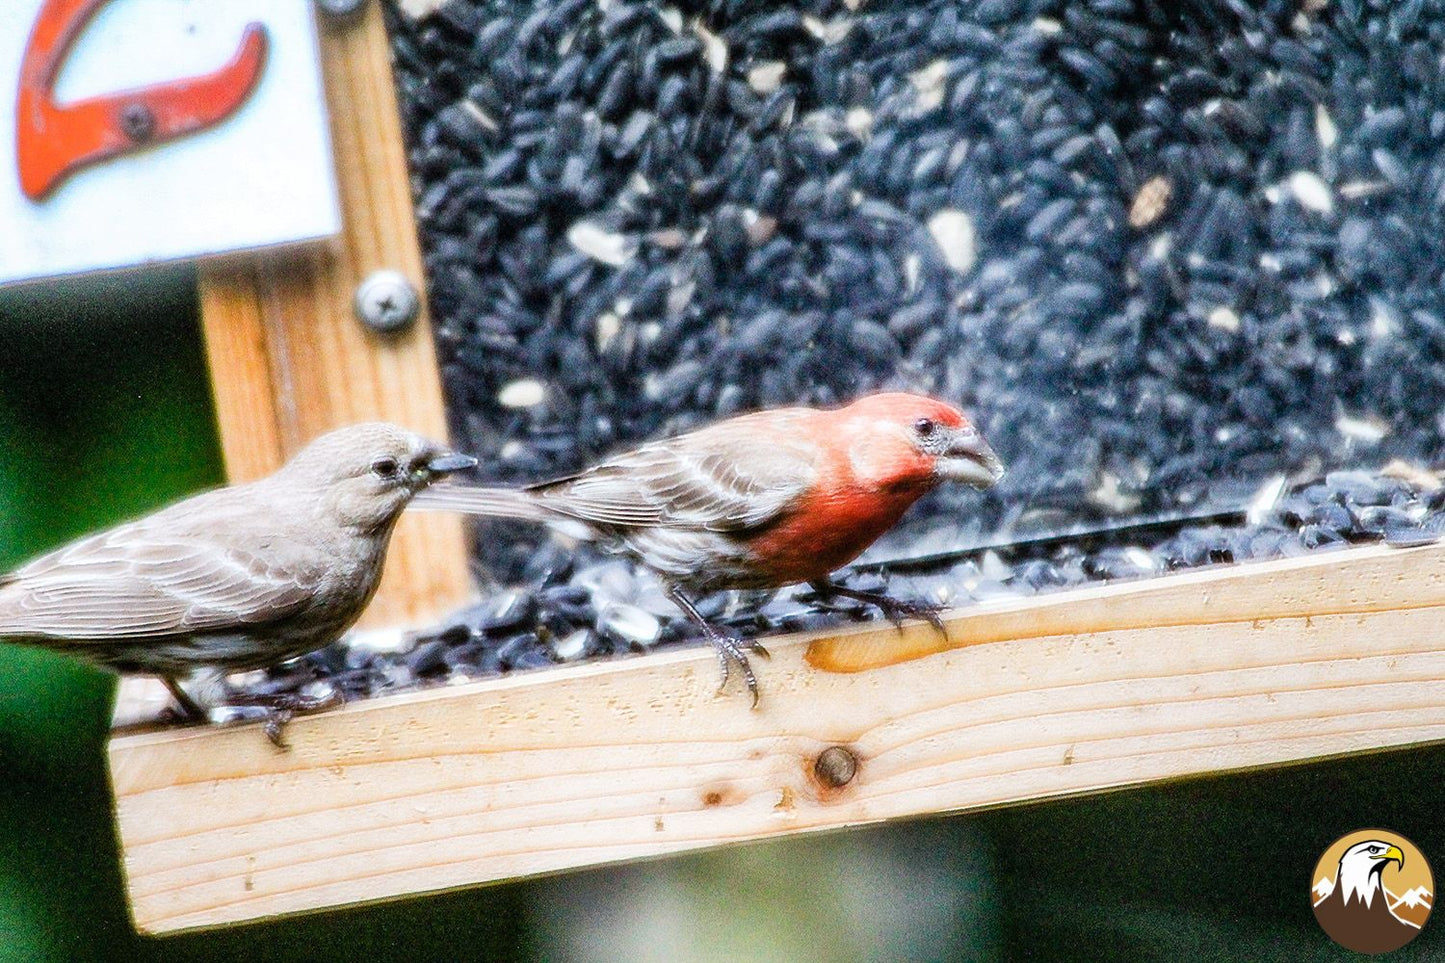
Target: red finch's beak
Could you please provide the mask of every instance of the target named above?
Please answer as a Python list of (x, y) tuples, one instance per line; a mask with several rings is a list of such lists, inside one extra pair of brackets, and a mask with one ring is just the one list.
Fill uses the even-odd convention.
[(935, 473), (941, 480), (959, 482), (981, 489), (990, 488), (1001, 479), (1005, 472), (1003, 464), (997, 455), (977, 430), (970, 426), (953, 429), (946, 448), (937, 459)]

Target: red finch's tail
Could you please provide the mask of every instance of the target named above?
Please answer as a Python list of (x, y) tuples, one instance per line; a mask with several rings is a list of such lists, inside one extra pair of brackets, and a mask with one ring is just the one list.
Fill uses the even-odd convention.
[(553, 516), (524, 490), (500, 487), (481, 487), (457, 485), (441, 485), (424, 490), (413, 499), (410, 508), (417, 510), (453, 511), (472, 515), (548, 522)]

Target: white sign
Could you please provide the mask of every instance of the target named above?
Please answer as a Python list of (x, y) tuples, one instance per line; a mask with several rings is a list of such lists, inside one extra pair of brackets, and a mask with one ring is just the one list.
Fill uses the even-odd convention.
[[(340, 219), (311, 0), (0, 0), (0, 284), (328, 237), (339, 233)], [(56, 68), (48, 78), (42, 68), (49, 56)]]

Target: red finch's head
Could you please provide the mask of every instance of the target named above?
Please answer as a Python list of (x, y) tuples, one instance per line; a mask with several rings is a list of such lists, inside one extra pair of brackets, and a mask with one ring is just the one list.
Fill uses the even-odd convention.
[(1004, 474), (1003, 463), (962, 411), (937, 399), (906, 393), (882, 393), (864, 397), (837, 412), (867, 431), (868, 444), (854, 446), (851, 455), (857, 476), (883, 481), (892, 476), (904, 482), (908, 476), (925, 476), (929, 482), (961, 482), (981, 489), (993, 486)]

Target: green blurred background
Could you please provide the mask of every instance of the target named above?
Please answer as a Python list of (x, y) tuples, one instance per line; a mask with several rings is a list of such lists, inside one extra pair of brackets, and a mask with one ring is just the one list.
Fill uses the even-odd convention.
[[(0, 963), (53, 961), (398, 960), (1224, 960), (1287, 961), (1352, 959), (1318, 931), (1307, 904), (1314, 861), (1332, 839), (1355, 827), (1382, 826), (1407, 834), (1445, 871), (1445, 750), (1433, 747), (990, 812), (759, 844), (634, 865), (166, 939), (136, 938), (128, 925), (103, 758), (112, 680), (58, 657), (0, 646)], [(168, 269), (0, 293), (0, 567), (7, 568), (46, 547), (220, 481), (221, 471), (189, 270)], [(1437, 921), (1393, 960), (1445, 959), (1445, 922)]]

